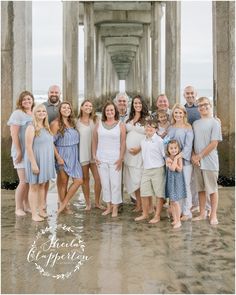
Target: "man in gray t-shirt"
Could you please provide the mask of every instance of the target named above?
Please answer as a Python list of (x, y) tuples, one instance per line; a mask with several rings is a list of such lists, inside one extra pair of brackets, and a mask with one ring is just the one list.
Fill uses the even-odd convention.
[(205, 214), (206, 192), (210, 195), (211, 206), (210, 223), (213, 225), (218, 224), (217, 216), (218, 194), (218, 187), (217, 182), (219, 169), (219, 165), (217, 149), (218, 142), (222, 141), (221, 126), (219, 120), (212, 117), (212, 109), (210, 100), (206, 97), (200, 97), (197, 102), (198, 108), (202, 119), (197, 120), (193, 123), (194, 139), (194, 149), (192, 157), (192, 162), (194, 165), (194, 175), (196, 180), (197, 188), (199, 195), (200, 215), (192, 220), (200, 220), (205, 219)]
[(61, 92), (60, 87), (56, 85), (53, 85), (49, 87), (48, 94), (48, 101), (47, 101), (43, 103), (47, 109), (48, 117), (49, 124), (55, 119), (57, 118), (58, 114), (59, 107), (61, 102), (60, 99)]

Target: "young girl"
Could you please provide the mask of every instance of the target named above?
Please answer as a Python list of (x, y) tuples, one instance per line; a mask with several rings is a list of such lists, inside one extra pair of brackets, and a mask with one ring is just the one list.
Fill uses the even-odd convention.
[(167, 129), (169, 128), (170, 124), (169, 120), (168, 119), (169, 116), (168, 115), (166, 111), (162, 110), (158, 110), (157, 112), (158, 124), (157, 134), (162, 138), (164, 138), (167, 134)]
[(25, 139), (26, 146), (25, 161), (26, 182), (30, 183), (29, 184), (29, 200), (32, 213), (32, 220), (37, 221), (43, 221), (47, 215), (44, 210), (44, 206), (45, 186), (47, 182), (55, 177), (54, 148), (53, 141), (53, 137), (49, 127), (47, 111), (44, 105), (40, 104), (34, 108), (33, 113), (33, 123), (28, 126), (26, 130)]
[(177, 140), (170, 140), (167, 146), (167, 153), (168, 157), (166, 160), (166, 196), (170, 201), (171, 211), (173, 218), (173, 223), (172, 221), (173, 228), (177, 228), (181, 227), (181, 222), (180, 218), (181, 214), (181, 210), (179, 202), (181, 199), (186, 198), (186, 191), (183, 170), (183, 161), (181, 156), (175, 157), (181, 152), (179, 144)]

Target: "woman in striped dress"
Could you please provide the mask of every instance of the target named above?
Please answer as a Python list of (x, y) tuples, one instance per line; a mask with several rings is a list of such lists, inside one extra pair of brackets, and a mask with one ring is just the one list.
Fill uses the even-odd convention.
[[(54, 135), (54, 140), (56, 161), (57, 181), (57, 186), (60, 202), (60, 206), (58, 212), (58, 214), (64, 211), (68, 213), (72, 213), (71, 212), (68, 206), (68, 203), (75, 194), (82, 183), (83, 183), (82, 176), (83, 178), (81, 166), (79, 162), (79, 152), (78, 148), (79, 138), (79, 133), (76, 128), (76, 124), (75, 122), (71, 104), (65, 101), (60, 104), (59, 110), (59, 115), (57, 119), (52, 122), (50, 126), (52, 131)], [(69, 178), (70, 176), (73, 181), (71, 185), (68, 188)]]

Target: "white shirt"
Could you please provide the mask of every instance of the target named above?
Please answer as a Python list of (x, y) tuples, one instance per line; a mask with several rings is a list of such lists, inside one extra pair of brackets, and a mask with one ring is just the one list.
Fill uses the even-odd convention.
[(155, 133), (151, 138), (145, 137), (146, 138), (141, 141), (141, 147), (143, 162), (144, 169), (148, 169), (157, 168), (163, 167), (165, 164), (164, 156), (165, 158), (164, 144), (162, 138)]

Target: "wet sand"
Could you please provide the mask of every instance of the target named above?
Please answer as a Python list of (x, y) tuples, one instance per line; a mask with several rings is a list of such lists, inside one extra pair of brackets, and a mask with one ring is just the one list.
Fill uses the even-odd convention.
[[(75, 215), (56, 215), (57, 201), (57, 194), (55, 188), (51, 187), (48, 199), (48, 211), (50, 215), (47, 221), (39, 223), (32, 222), (30, 214), (23, 218), (15, 217), (14, 210), (14, 192), (2, 190), (2, 240), (1, 293), (35, 294), (40, 293), (61, 294), (72, 293), (121, 293), (163, 294), (176, 293), (215, 293), (220, 294), (235, 293), (235, 250), (234, 246), (235, 226), (235, 218), (234, 188), (219, 188), (220, 197), (218, 214), (219, 226), (210, 226), (208, 220), (197, 222), (186, 221), (180, 230), (173, 230), (164, 209), (162, 213), (162, 219), (160, 223), (153, 225), (143, 222), (137, 223), (133, 221), (137, 214), (132, 212), (133, 206), (127, 196), (122, 213), (116, 218), (101, 216), (101, 210), (92, 208), (91, 212), (84, 212), (84, 202), (79, 197), (79, 192), (72, 200), (72, 207), (75, 212)], [(59, 250), (63, 253), (67, 251), (65, 241), (71, 241), (73, 237), (80, 235), (85, 243), (84, 255), (88, 256), (89, 260), (84, 262), (78, 271), (73, 272), (75, 264), (63, 264), (58, 263), (46, 269), (52, 274), (61, 274), (71, 270), (71, 277), (63, 279), (58, 279), (44, 276), (36, 267), (34, 262), (27, 261), (27, 255), (40, 230), (47, 227), (53, 228), (47, 233), (41, 235), (37, 242), (42, 243), (56, 232), (65, 247)], [(58, 231), (57, 226), (63, 224), (73, 227), (74, 232)], [(37, 263), (43, 265), (42, 259)]]

